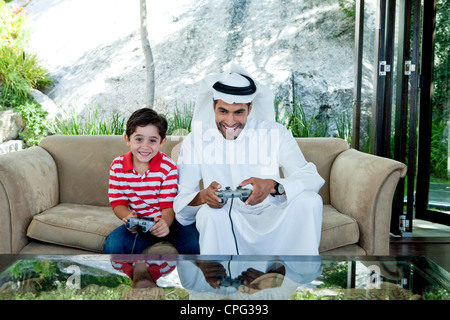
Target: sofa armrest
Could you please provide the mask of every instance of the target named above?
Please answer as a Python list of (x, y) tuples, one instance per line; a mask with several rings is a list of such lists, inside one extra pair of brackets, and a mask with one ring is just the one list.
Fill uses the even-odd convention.
[(393, 198), (398, 181), (406, 175), (406, 165), (397, 161), (361, 152), (354, 149), (350, 149), (341, 153), (335, 160), (331, 168), (330, 177), (330, 203), (340, 212), (356, 219), (360, 230), (359, 245), (370, 255), (389, 255), (389, 245), (390, 223)]
[(28, 149), (16, 152), (0, 155), (0, 217), (1, 221), (0, 226), (0, 253), (18, 253), (28, 242), (26, 232), (33, 216), (51, 207), (55, 206), (58, 202), (59, 190), (56, 164), (50, 154), (41, 147), (33, 147)]

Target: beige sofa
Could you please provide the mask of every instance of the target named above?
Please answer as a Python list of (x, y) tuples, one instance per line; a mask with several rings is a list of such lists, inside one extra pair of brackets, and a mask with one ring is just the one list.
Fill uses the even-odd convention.
[[(114, 214), (109, 206), (107, 193), (110, 164), (114, 157), (129, 151), (122, 136), (51, 136), (42, 140), (40, 146), (0, 156), (0, 253), (47, 254), (62, 254), (101, 253), (105, 238), (111, 231), (122, 223)], [(396, 161), (367, 154), (349, 148), (345, 141), (337, 138), (298, 138), (297, 141), (307, 160), (315, 163), (320, 174), (327, 181), (320, 191), (324, 205), (322, 232), (320, 247), (320, 254), (353, 255), (389, 255), (389, 235), (392, 199), (398, 180), (406, 174), (406, 166)], [(169, 136), (163, 151), (176, 161), (183, 137)], [(157, 245), (149, 252), (158, 253)]]

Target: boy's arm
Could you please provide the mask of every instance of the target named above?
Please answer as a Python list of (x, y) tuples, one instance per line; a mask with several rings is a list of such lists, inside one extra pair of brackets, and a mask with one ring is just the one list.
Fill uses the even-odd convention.
[(131, 211), (128, 206), (128, 198), (120, 187), (119, 184), (119, 179), (116, 173), (118, 160), (116, 157), (113, 161), (110, 167), (109, 185), (108, 190), (108, 195), (109, 201), (113, 209), (113, 211), (118, 218), (123, 221), (123, 219), (132, 216), (134, 211)]
[(126, 223), (126, 220), (124, 221), (125, 218), (132, 217), (136, 217), (136, 212), (129, 209), (128, 206), (122, 205), (118, 205), (114, 207), (113, 210), (115, 214), (118, 218)]
[(169, 227), (171, 226), (175, 218), (175, 214), (173, 208), (164, 208), (166, 209), (162, 209), (162, 215), (161, 217), (166, 223)]

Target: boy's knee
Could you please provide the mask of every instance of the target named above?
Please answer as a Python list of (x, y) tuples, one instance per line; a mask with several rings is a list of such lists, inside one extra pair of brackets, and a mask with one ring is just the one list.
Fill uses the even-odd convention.
[(114, 247), (114, 241), (112, 241), (110, 236), (108, 236), (105, 240), (105, 242), (103, 248), (103, 252), (106, 254), (110, 254), (115, 253)]
[(174, 245), (180, 254), (200, 254), (199, 241), (199, 233), (196, 227), (195, 223), (190, 225), (184, 226), (175, 221), (175, 226), (176, 238), (174, 242)]
[(123, 248), (124, 243), (123, 238), (121, 235), (123, 231), (121, 226), (113, 231), (106, 237), (105, 242), (103, 248), (103, 252), (106, 254), (121, 254), (126, 253), (124, 247)]

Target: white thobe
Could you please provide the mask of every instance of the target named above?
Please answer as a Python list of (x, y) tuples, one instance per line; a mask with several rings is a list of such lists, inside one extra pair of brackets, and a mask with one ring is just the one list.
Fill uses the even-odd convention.
[[(259, 291), (255, 290), (251, 293), (246, 293), (243, 287), (238, 288), (231, 286), (223, 286), (221, 283), (218, 288), (213, 288), (207, 281), (201, 270), (195, 263), (195, 261), (185, 260), (181, 260), (177, 261), (177, 270), (182, 287), (189, 292), (189, 300), (196, 300), (228, 299), (237, 300), (267, 300), (271, 299), (282, 300), (289, 299), (300, 285), (309, 285), (309, 283), (318, 278), (322, 271), (320, 256), (318, 257), (306, 257), (300, 260), (286, 261), (279, 260), (276, 265), (285, 267), (285, 274), (282, 278), (282, 282), (276, 286), (269, 288), (265, 288)], [(226, 276), (232, 279), (238, 279), (246, 271), (250, 268), (266, 273), (270, 272), (270, 267), (274, 265), (274, 261), (259, 261), (231, 260), (231, 256), (229, 260), (215, 261), (221, 264), (226, 272)]]
[[(176, 219), (184, 226), (195, 222), (200, 234), (200, 254), (234, 254), (317, 255), (320, 240), (323, 205), (322, 200), (318, 193), (324, 182), (313, 163), (307, 162), (291, 133), (282, 125), (272, 121), (264, 121), (248, 118), (245, 127), (235, 140), (226, 140), (216, 127), (203, 127), (201, 123), (193, 123), (193, 129), (183, 142), (178, 160), (178, 194), (173, 202)], [(276, 196), (269, 195), (262, 203), (253, 206), (245, 205), (239, 198), (231, 199), (220, 209), (211, 208), (206, 204), (194, 207), (189, 205), (200, 190), (199, 183), (202, 179), (205, 188), (215, 181), (224, 187), (235, 189), (241, 182), (251, 177), (274, 180), (284, 185), (286, 195)], [(284, 177), (280, 178), (280, 167)], [(246, 188), (253, 188), (250, 184)]]

